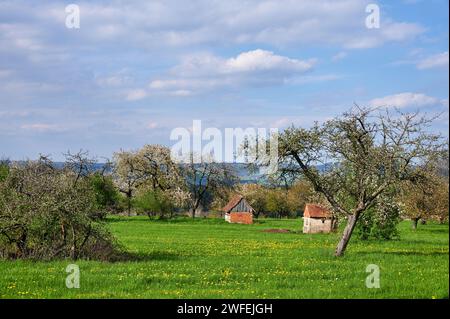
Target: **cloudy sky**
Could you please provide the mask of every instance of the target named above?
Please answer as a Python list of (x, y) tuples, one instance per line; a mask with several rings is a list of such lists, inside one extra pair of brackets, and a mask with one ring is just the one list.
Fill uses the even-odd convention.
[[(39, 153), (50, 154), (57, 160), (67, 150), (88, 149), (93, 155), (110, 157), (116, 150), (137, 148), (147, 143), (170, 144), (170, 131), (177, 127), (192, 127), (192, 120), (202, 120), (203, 127), (265, 127), (286, 127), (292, 123), (303, 126), (332, 117), (349, 108), (354, 104), (396, 107), (406, 111), (422, 110), (431, 113), (444, 113), (434, 126), (435, 131), (448, 131), (449, 61), (448, 0), (404, 0), (392, 1), (338, 0), (328, 1), (306, 0), (271, 0), (109, 1), (0, 1), (0, 155), (15, 159), (35, 158)], [(380, 6), (380, 28), (366, 28), (366, 7), (371, 2)], [(67, 28), (65, 7), (72, 2), (80, 7), (80, 28)]]

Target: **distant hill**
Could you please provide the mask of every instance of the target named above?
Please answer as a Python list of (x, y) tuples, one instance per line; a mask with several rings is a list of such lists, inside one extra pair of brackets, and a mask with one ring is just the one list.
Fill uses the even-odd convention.
[[(265, 181), (266, 177), (258, 168), (256, 172), (251, 171), (248, 167), (248, 164), (242, 163), (228, 163), (231, 167), (236, 173), (239, 178), (241, 184), (263, 183)], [(104, 169), (105, 163), (94, 163), (93, 167), (95, 171), (100, 171)], [(329, 167), (334, 164), (324, 164), (317, 166), (318, 171), (323, 171)], [(63, 168), (65, 163), (63, 162), (53, 162), (54, 166), (59, 169)], [(18, 163), (25, 163), (22, 161), (18, 161)], [(446, 173), (448, 177), (448, 169)], [(111, 172), (108, 169), (107, 172)]]

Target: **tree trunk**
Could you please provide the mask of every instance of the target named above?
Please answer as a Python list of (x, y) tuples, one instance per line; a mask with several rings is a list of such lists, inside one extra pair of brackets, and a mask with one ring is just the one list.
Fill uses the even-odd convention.
[(347, 224), (345, 228), (342, 236), (340, 242), (339, 242), (334, 255), (338, 257), (343, 255), (345, 251), (352, 234), (353, 231), (355, 227), (360, 214), (360, 212), (355, 212), (354, 214), (349, 216)]
[(332, 221), (332, 225), (331, 230), (332, 232), (336, 232), (338, 230), (339, 224), (338, 219), (335, 217), (333, 217)]
[(200, 200), (196, 200), (194, 203), (194, 205), (192, 209), (192, 218), (195, 219), (196, 212), (198, 208), (200, 205)]
[(132, 193), (130, 189), (126, 194), (127, 198), (127, 210), (128, 216), (131, 216), (131, 205)]
[(70, 256), (72, 260), (76, 260), (78, 256), (77, 252), (76, 241), (76, 235), (75, 230), (72, 224), (71, 228), (72, 234), (72, 243), (70, 252)]
[(417, 230), (417, 229), (419, 218), (415, 218), (413, 219), (412, 220), (412, 228), (414, 231)]

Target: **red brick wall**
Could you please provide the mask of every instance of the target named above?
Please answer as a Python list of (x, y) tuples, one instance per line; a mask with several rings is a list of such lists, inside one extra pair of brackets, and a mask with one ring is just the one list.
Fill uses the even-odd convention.
[(230, 222), (233, 223), (252, 224), (253, 222), (253, 215), (252, 213), (244, 212), (233, 212), (231, 213), (230, 214)]

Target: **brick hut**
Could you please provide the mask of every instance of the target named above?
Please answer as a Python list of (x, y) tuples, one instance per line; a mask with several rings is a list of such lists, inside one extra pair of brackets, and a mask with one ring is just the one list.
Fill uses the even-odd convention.
[(246, 200), (240, 195), (235, 195), (223, 209), (225, 216), (225, 220), (230, 223), (253, 224), (253, 214), (254, 210)]
[(303, 218), (304, 222), (303, 227), (303, 233), (329, 233), (334, 230), (336, 225), (336, 221), (333, 216), (329, 210), (319, 205), (315, 204), (307, 204), (304, 211)]

